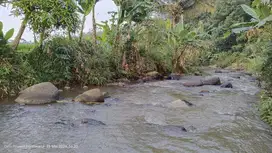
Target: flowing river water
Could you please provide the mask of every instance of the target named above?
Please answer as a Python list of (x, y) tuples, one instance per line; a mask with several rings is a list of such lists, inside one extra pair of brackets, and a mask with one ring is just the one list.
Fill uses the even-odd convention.
[[(60, 103), (55, 103), (46, 105), (32, 106), (24, 106), (14, 103), (12, 100), (0, 102), (0, 153), (140, 153), (147, 153), (151, 152), (158, 153), (181, 153), (185, 152), (192, 153), (226, 153), (230, 152), (243, 153), (272, 153), (272, 132), (271, 128), (260, 120), (257, 107), (258, 103), (258, 99), (257, 95), (259, 91), (254, 78), (241, 72), (236, 72), (217, 74), (210, 70), (205, 71), (213, 76), (219, 76), (222, 82), (229, 81), (233, 84), (234, 88), (230, 89), (220, 88), (220, 86), (185, 87), (181, 84), (188, 80), (196, 79), (198, 76), (187, 76), (178, 81), (173, 80), (161, 81), (138, 84), (128, 85), (124, 87), (103, 87), (102, 90), (108, 92), (112, 96), (103, 104), (94, 106), (70, 102), (73, 97), (82, 92), (78, 90), (62, 93), (66, 99)], [(179, 99), (185, 100), (192, 103), (193, 107), (187, 107), (174, 102)], [(82, 120), (89, 120), (88, 124), (83, 124)]]

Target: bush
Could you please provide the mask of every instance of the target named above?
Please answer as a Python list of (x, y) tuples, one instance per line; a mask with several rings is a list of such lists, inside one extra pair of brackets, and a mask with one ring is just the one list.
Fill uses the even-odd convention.
[(113, 75), (110, 70), (109, 53), (104, 51), (98, 47), (95, 52), (90, 41), (84, 40), (79, 44), (77, 40), (69, 40), (65, 38), (60, 37), (56, 37), (47, 41), (44, 46), (35, 48), (29, 55), (28, 60), (32, 67), (35, 71), (37, 75), (37, 79), (41, 82), (49, 81), (60, 86), (63, 86), (67, 84), (78, 84), (85, 85), (89, 84), (96, 85), (101, 85), (105, 83), (112, 78)]
[(266, 122), (272, 126), (272, 99), (270, 94), (270, 98), (268, 95), (264, 94), (261, 97), (261, 103), (259, 108), (260, 110), (261, 119)]
[(271, 40), (265, 48), (266, 58), (266, 59), (263, 64), (261, 71), (262, 78), (266, 83), (267, 84), (267, 88), (271, 91), (272, 87), (271, 89), (272, 81), (272, 70), (271, 72), (272, 68), (272, 42)]
[(11, 50), (9, 46), (5, 45), (1, 45), (0, 48), (1, 52), (0, 57), (0, 98), (5, 96), (9, 94), (15, 94), (19, 92), (25, 86), (31, 85), (37, 82), (34, 76), (34, 73), (27, 61), (24, 60), (25, 54), (15, 52)]

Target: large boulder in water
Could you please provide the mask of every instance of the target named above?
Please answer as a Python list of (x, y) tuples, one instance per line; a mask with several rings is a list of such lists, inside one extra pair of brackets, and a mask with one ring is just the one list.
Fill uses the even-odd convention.
[(94, 89), (87, 91), (82, 94), (78, 95), (74, 100), (76, 102), (81, 102), (85, 103), (94, 102), (104, 102), (104, 95), (102, 91), (101, 93), (101, 90), (97, 88), (95, 89)]
[(59, 99), (59, 91), (52, 83), (48, 82), (44, 82), (44, 83), (37, 84), (28, 88), (27, 88), (19, 93), (20, 94), (18, 98), (15, 100), (17, 103), (24, 104), (35, 104), (33, 105), (40, 104), (45, 104), (49, 103), (54, 102)]
[(212, 78), (208, 78), (200, 81), (204, 84), (202, 85), (221, 85), (221, 82), (219, 77), (210, 77)]
[(212, 78), (203, 79), (195, 80), (183, 83), (184, 86), (189, 87), (197, 87), (205, 85), (221, 85), (221, 82), (219, 77), (210, 77)]
[(203, 84), (201, 80), (193, 80), (195, 81), (190, 81), (182, 84), (185, 86), (188, 87), (196, 87), (203, 86)]

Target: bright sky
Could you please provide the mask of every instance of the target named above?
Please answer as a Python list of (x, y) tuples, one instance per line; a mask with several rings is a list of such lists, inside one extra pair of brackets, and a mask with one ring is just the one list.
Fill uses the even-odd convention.
[[(0, 6), (0, 21), (2, 21), (4, 25), (4, 32), (8, 31), (9, 29), (13, 28), (15, 29), (15, 33), (13, 37), (14, 38), (18, 31), (21, 24), (21, 21), (22, 17), (16, 17), (12, 16), (10, 12), (11, 10), (11, 6), (5, 7), (5, 8)], [(96, 21), (98, 22), (108, 20), (110, 17), (111, 16), (107, 13), (110, 11), (116, 11), (117, 9), (113, 1), (111, 0), (101, 0), (101, 1), (97, 3), (95, 8), (96, 10)], [(91, 13), (87, 18), (85, 25), (84, 32), (87, 32), (91, 30), (92, 24), (92, 20)], [(32, 32), (28, 29), (27, 28), (22, 37), (22, 38), (28, 41), (33, 41), (33, 36)]]

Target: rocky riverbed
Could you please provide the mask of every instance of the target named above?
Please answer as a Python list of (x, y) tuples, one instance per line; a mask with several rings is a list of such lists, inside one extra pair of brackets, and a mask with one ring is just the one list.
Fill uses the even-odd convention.
[(57, 103), (53, 103), (41, 105), (22, 105), (15, 103), (13, 99), (6, 100), (0, 103), (0, 153), (35, 153), (39, 152), (54, 153), (88, 153), (92, 152), (99, 153), (112, 152), (110, 153), (145, 152), (168, 153), (177, 152), (196, 152), (205, 153), (216, 152), (221, 153), (225, 152), (266, 153), (272, 152), (272, 133), (271, 128), (260, 120), (257, 109), (258, 101), (257, 95), (260, 90), (257, 86), (256, 79), (246, 73), (240, 72), (233, 72), (224, 70), (220, 72), (208, 69), (204, 71), (209, 75), (215, 77), (219, 77), (224, 86), (216, 85), (204, 85), (192, 87), (187, 87), (183, 85), (187, 83), (202, 80), (202, 76), (185, 76), (178, 80), (172, 80), (149, 82), (120, 86), (102, 87), (101, 91), (108, 92), (111, 97), (105, 99), (105, 103), (100, 103), (96, 105), (87, 105), (83, 103), (71, 102), (75, 97), (84, 92), (81, 90), (75, 90), (65, 91), (60, 95), (65, 98)]

